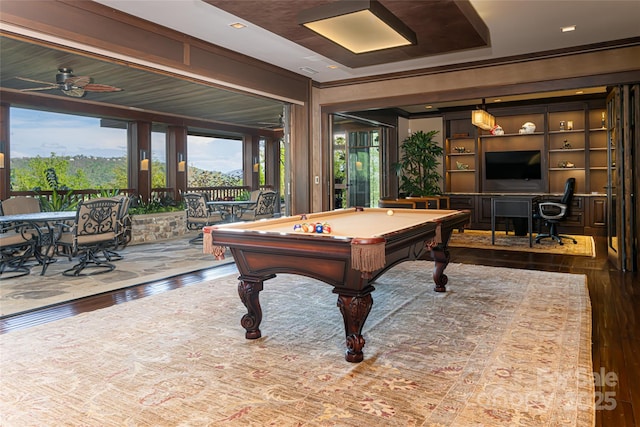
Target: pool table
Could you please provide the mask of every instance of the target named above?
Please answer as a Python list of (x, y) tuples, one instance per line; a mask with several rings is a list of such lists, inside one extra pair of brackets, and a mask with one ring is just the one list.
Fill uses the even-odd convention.
[[(337, 304), (344, 319), (346, 338), (346, 360), (350, 362), (362, 362), (365, 341), (361, 333), (373, 303), (371, 294), (374, 290), (372, 283), (385, 271), (404, 260), (433, 259), (435, 263), (433, 274), (436, 292), (444, 292), (448, 280), (444, 272), (449, 260), (447, 243), (453, 230), (466, 226), (470, 220), (469, 211), (408, 209), (352, 208), (248, 222), (215, 225), (204, 228), (204, 250), (220, 258), (224, 256), (224, 248), (230, 249), (240, 274), (238, 288), (240, 298), (247, 310), (241, 321), (247, 340), (261, 337), (260, 325), (262, 318), (259, 295), (265, 281), (274, 277), (278, 273), (296, 274), (311, 277), (331, 285), (338, 298)], [(326, 226), (320, 233), (294, 230), (298, 226), (319, 224)]]

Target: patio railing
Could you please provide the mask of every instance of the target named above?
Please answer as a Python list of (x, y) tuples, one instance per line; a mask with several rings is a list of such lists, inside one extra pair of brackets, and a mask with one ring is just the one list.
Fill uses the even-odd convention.
[[(188, 187), (187, 192), (206, 193), (210, 200), (234, 200), (245, 195), (252, 190), (247, 186), (220, 186), (218, 187)], [(74, 189), (70, 197), (73, 200), (85, 200), (100, 197), (107, 191), (111, 194), (114, 190), (87, 189), (77, 190)], [(154, 188), (152, 191), (152, 200), (176, 200), (174, 188)], [(50, 202), (53, 197), (53, 191), (49, 190), (36, 192), (34, 191), (11, 191), (11, 196), (23, 196), (46, 197)], [(135, 189), (118, 189), (118, 194), (136, 197)], [(260, 186), (261, 189), (272, 189), (272, 186)], [(68, 191), (58, 191), (59, 195), (65, 194)]]

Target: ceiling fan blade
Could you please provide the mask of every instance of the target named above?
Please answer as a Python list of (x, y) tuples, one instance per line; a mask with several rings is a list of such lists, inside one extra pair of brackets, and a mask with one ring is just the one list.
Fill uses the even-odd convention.
[(14, 77), (16, 78), (24, 81), (36, 83), (40, 84), (49, 85), (53, 88), (57, 88), (57, 84), (49, 82), (32, 79), (23, 77)]
[(74, 97), (83, 97), (86, 91), (82, 88), (77, 88), (75, 87), (68, 90), (62, 89), (62, 92), (66, 95)]
[(43, 91), (47, 90), (58, 89), (58, 86), (56, 85), (51, 85), (51, 86), (35, 88), (20, 89), (21, 92), (36, 91)]
[(108, 85), (100, 84), (95, 84), (91, 83), (84, 86), (83, 89), (88, 92), (113, 92), (122, 91), (122, 89), (120, 88)]

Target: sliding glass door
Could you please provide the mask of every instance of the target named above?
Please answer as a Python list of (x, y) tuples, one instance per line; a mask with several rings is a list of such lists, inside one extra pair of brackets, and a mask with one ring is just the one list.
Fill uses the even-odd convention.
[(333, 173), (332, 194), (332, 209), (337, 209), (355, 206), (376, 206), (380, 198), (381, 178), (382, 141), (384, 133), (379, 126), (362, 121), (333, 115), (332, 157), (333, 161), (332, 168)]

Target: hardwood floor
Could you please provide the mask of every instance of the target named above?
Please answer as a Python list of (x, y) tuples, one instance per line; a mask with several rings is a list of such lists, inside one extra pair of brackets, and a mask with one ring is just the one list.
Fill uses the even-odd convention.
[[(596, 412), (596, 427), (640, 426), (640, 275), (636, 273), (623, 273), (614, 269), (607, 261), (605, 238), (596, 238), (597, 259), (579, 256), (545, 255), (520, 252), (450, 248), (452, 262), (536, 270), (562, 272), (586, 275), (592, 306), (592, 319), (593, 361), (594, 371), (602, 376), (602, 382), (595, 385), (600, 408)], [(106, 293), (59, 305), (0, 319), (0, 333), (6, 333), (137, 299), (209, 280), (236, 272), (234, 265), (227, 265), (117, 291)]]

